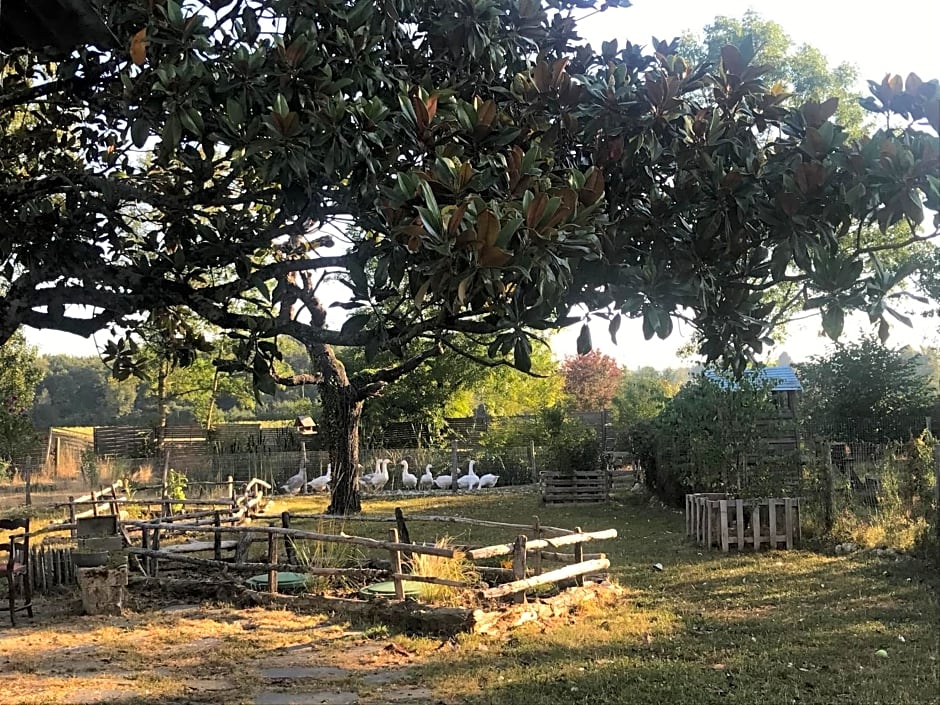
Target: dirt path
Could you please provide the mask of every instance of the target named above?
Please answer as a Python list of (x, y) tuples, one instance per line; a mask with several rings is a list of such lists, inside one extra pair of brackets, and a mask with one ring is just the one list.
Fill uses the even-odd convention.
[(0, 627), (0, 705), (113, 703), (125, 705), (155, 705), (165, 703), (225, 703), (229, 705), (376, 705), (387, 703), (406, 705), (441, 703), (429, 689), (417, 681), (415, 668), (435, 646), (431, 644), (371, 635), (318, 615), (305, 615), (274, 609), (239, 609), (218, 606), (176, 605), (154, 612), (130, 612), (120, 617), (77, 617), (68, 615), (70, 604), (39, 603), (35, 619), (16, 628)]

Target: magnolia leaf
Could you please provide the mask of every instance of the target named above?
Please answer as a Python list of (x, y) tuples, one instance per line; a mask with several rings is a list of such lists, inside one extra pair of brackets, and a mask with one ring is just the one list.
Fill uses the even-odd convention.
[(140, 30), (134, 34), (131, 40), (129, 50), (130, 57), (134, 64), (141, 66), (146, 62), (148, 42), (145, 28)]
[(621, 324), (622, 318), (621, 314), (617, 313), (611, 320), (608, 327), (609, 332), (611, 339), (614, 344), (617, 344), (616, 336)]
[(886, 343), (889, 337), (890, 333), (890, 327), (887, 321), (882, 317), (879, 323), (878, 334), (879, 339), (882, 344)]
[(829, 338), (835, 341), (839, 338), (843, 330), (844, 324), (844, 313), (841, 307), (837, 304), (831, 304), (822, 310), (822, 326), (824, 331)]
[(531, 369), (531, 347), (528, 341), (525, 337), (520, 337), (515, 340), (513, 351), (513, 366), (524, 372), (529, 372)]
[(586, 355), (590, 353), (593, 348), (590, 328), (587, 323), (583, 323), (576, 342), (577, 355)]

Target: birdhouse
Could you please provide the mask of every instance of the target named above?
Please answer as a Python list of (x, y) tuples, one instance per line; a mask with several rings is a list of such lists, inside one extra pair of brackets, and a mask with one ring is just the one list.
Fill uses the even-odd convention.
[(314, 420), (309, 416), (299, 416), (295, 419), (294, 426), (295, 430), (302, 436), (317, 435), (317, 426)]

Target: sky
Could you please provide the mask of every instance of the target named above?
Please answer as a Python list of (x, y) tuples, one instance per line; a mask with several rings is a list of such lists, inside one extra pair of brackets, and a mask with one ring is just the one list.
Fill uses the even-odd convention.
[[(601, 41), (615, 38), (649, 46), (653, 37), (668, 40), (688, 30), (699, 31), (719, 14), (739, 18), (750, 8), (781, 24), (797, 45), (807, 43), (819, 48), (833, 66), (846, 61), (857, 65), (862, 82), (858, 89), (865, 91), (865, 79), (879, 80), (887, 73), (917, 73), (923, 80), (940, 77), (940, 52), (935, 35), (940, 24), (940, 3), (935, 0), (894, 0), (890, 3), (869, 4), (846, 0), (633, 0), (632, 8), (612, 9), (585, 20), (579, 27), (582, 35), (598, 48)], [(645, 341), (638, 322), (624, 321), (618, 336), (619, 346), (612, 345), (604, 321), (591, 324), (594, 346), (629, 368), (648, 366), (663, 368), (689, 365), (689, 360), (677, 357), (677, 351), (688, 342), (688, 330), (679, 324), (670, 339)], [(818, 320), (811, 320), (792, 327), (769, 355), (771, 360), (784, 350), (796, 361), (826, 352), (828, 340), (820, 336)], [(44, 354), (95, 355), (96, 340), (54, 331), (26, 329), (27, 339)], [(916, 317), (913, 330), (899, 324), (893, 326), (889, 343), (899, 345), (940, 345), (937, 320)], [(578, 326), (553, 337), (552, 348), (558, 357), (574, 354)], [(857, 315), (848, 318), (844, 337), (850, 340), (870, 329), (865, 316)], [(104, 333), (97, 335), (97, 344), (102, 346), (107, 337)]]

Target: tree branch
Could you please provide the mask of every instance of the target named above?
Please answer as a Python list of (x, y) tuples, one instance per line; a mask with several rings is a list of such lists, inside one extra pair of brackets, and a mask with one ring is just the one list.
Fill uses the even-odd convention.
[(386, 386), (418, 368), (422, 363), (442, 353), (440, 346), (436, 345), (426, 349), (419, 354), (392, 368), (387, 368), (370, 373), (361, 373), (355, 376), (351, 382), (357, 389), (357, 399), (363, 400), (376, 395)]

